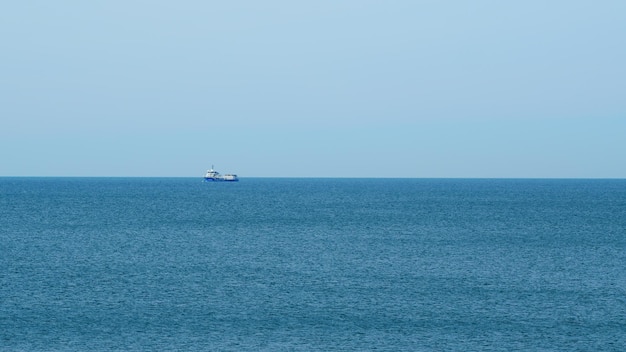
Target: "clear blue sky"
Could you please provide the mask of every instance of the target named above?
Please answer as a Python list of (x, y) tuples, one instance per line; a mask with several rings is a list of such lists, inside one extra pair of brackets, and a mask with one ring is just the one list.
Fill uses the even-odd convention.
[(0, 8), (0, 176), (201, 176), (208, 167), (249, 177), (626, 177), (626, 1), (367, 1), (130, 1), (4, 1)]

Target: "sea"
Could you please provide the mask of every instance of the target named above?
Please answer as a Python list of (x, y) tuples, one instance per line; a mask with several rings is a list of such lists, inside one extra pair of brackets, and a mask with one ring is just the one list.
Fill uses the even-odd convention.
[(0, 182), (0, 351), (626, 351), (626, 179), (425, 179), (241, 178), (240, 182), (203, 183), (200, 178), (58, 178), (1, 177)]

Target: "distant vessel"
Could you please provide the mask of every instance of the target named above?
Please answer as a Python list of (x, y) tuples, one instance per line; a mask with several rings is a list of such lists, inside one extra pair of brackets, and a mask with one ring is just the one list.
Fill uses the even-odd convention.
[(204, 181), (207, 182), (216, 182), (223, 181), (234, 182), (238, 181), (238, 179), (237, 175), (233, 174), (226, 174), (222, 175), (218, 172), (214, 170), (213, 165), (209, 171), (208, 169), (204, 177)]

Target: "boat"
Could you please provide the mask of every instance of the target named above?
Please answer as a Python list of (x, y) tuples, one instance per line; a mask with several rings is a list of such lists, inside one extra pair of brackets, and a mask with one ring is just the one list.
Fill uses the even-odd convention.
[(204, 182), (219, 182), (223, 181), (230, 182), (234, 182), (238, 181), (238, 178), (236, 174), (225, 174), (223, 175), (218, 172), (214, 170), (213, 165), (209, 171), (208, 169), (204, 177)]

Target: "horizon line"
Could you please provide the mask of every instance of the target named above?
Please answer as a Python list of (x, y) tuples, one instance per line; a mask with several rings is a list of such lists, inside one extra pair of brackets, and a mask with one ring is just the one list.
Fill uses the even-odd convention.
[[(624, 180), (626, 177), (588, 177), (568, 176), (548, 177), (544, 176), (520, 177), (516, 176), (512, 177), (484, 176), (421, 176), (417, 177), (395, 176), (365, 177), (366, 176), (247, 176), (243, 177), (239, 177), (239, 179), (305, 179), (500, 179), (523, 180), (591, 180)], [(116, 175), (100, 176), (68, 175), (0, 175), (0, 178), (176, 178), (203, 179), (202, 176), (136, 176), (131, 175), (125, 176)]]

